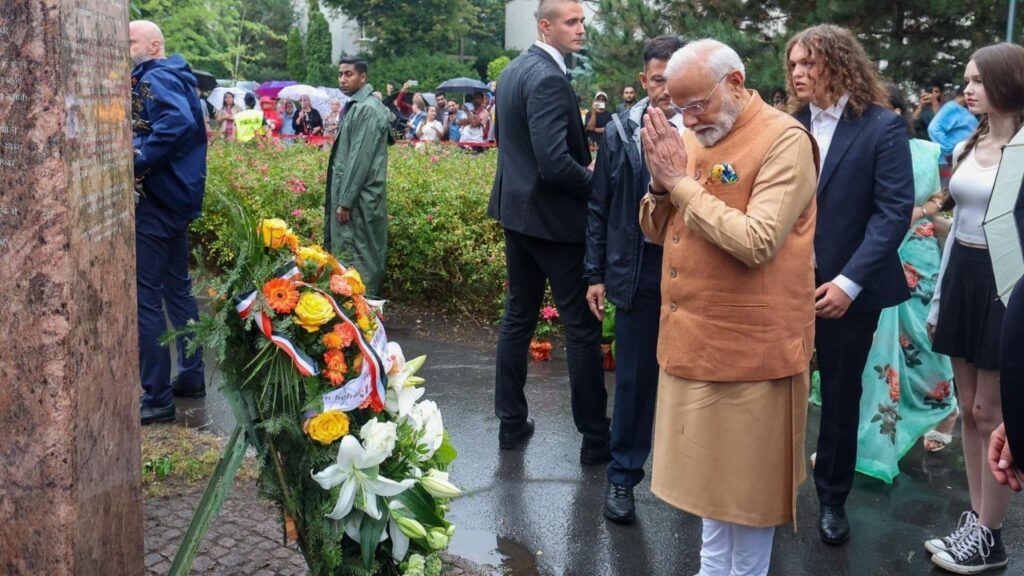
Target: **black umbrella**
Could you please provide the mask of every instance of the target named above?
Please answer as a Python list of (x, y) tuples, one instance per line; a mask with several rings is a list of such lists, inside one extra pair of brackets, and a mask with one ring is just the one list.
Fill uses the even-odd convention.
[(440, 84), (437, 88), (436, 93), (443, 93), (449, 92), (453, 93), (461, 93), (470, 94), (478, 92), (489, 92), (489, 86), (481, 81), (465, 77), (461, 77), (448, 80)]
[(206, 92), (213, 90), (217, 85), (216, 78), (211, 73), (201, 70), (194, 70), (192, 72), (196, 79), (199, 87), (201, 91)]

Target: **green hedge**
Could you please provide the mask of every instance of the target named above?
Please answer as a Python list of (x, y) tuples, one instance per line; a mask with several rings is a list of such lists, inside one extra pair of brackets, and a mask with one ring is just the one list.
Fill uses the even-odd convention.
[[(419, 150), (400, 144), (390, 148), (388, 173), (389, 237), (388, 268), (383, 287), (385, 298), (489, 318), (493, 317), (501, 300), (505, 275), (502, 229), (485, 212), (496, 164), (496, 153), (472, 154), (448, 147)], [(193, 244), (206, 267), (216, 270), (233, 261), (235, 248), (228, 240), (224, 213), (233, 203), (258, 216), (284, 218), (301, 237), (322, 241), (322, 216), (328, 151), (300, 144), (284, 148), (275, 145), (235, 146), (218, 141), (211, 145), (208, 158), (207, 192), (203, 217), (192, 224)]]

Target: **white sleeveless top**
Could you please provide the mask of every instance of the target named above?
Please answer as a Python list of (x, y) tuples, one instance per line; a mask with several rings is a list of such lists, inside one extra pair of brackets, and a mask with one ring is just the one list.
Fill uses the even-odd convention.
[[(975, 149), (972, 149), (958, 166), (949, 183), (950, 193), (956, 203), (954, 218), (956, 226), (955, 238), (963, 242), (979, 245), (987, 245), (986, 239), (982, 226), (998, 169), (998, 163), (987, 168), (978, 164), (975, 157)], [(960, 144), (954, 152), (954, 159), (958, 156), (964, 146)]]

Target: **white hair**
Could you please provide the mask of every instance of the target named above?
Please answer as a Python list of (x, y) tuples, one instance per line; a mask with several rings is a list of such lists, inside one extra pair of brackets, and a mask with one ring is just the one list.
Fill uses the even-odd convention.
[(739, 55), (728, 45), (713, 39), (702, 39), (690, 43), (676, 51), (671, 57), (665, 69), (665, 76), (670, 79), (677, 76), (692, 65), (698, 65), (716, 80), (737, 69), (745, 77), (745, 67)]

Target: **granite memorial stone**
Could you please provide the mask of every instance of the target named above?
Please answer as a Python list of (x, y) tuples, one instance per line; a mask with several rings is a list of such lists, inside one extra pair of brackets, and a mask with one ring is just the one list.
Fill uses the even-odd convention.
[(143, 573), (138, 363), (136, 317), (128, 40), (128, 3), (124, 0), (3, 0), (0, 10), (0, 319), (0, 558), (0, 573), (23, 575), (137, 575)]

